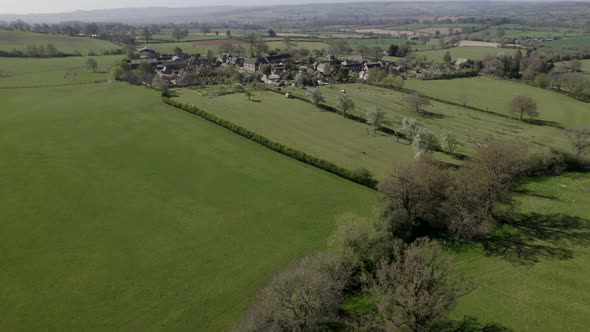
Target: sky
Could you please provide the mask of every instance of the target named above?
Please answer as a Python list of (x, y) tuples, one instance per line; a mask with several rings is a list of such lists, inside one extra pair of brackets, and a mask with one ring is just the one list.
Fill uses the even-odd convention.
[(0, 13), (5, 14), (55, 13), (60, 12), (69, 12), (77, 10), (107, 9), (114, 8), (145, 7), (157, 6), (174, 7), (206, 6), (213, 5), (268, 5), (293, 4), (326, 2), (361, 2), (366, 0), (295, 0), (174, 0), (170, 1), (154, 0), (19, 0), (0, 0)]

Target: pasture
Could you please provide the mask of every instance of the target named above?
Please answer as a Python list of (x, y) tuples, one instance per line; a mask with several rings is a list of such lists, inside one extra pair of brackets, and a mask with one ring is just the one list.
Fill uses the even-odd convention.
[(239, 40), (231, 39), (218, 39), (216, 40), (204, 40), (193, 42), (192, 41), (186, 42), (155, 43), (145, 44), (144, 46), (154, 49), (159, 53), (167, 54), (171, 54), (176, 47), (180, 47), (186, 54), (198, 54), (205, 55), (210, 49), (216, 57), (219, 52), (219, 46), (226, 44), (239, 45), (243, 46), (247, 52), (250, 46), (248, 43)]
[(122, 47), (107, 41), (93, 38), (68, 36), (64, 35), (56, 35), (30, 32), (11, 30), (0, 30), (0, 51), (10, 51), (14, 49), (21, 50), (25, 49), (27, 45), (46, 45), (50, 43), (54, 45), (60, 52), (72, 54), (79, 51), (82, 55), (86, 55), (91, 51), (101, 55), (103, 51), (114, 51)]
[(590, 252), (588, 247), (590, 240), (590, 174), (571, 173), (555, 177), (536, 178), (523, 185), (516, 197), (519, 217), (515, 219), (512, 226), (506, 226), (476, 246), (459, 247), (454, 251), (456, 267), (477, 283), (476, 290), (459, 300), (458, 305), (453, 312), (454, 318), (461, 318), (465, 315), (477, 317), (481, 323), (494, 323), (519, 331), (585, 331), (590, 323)]
[(487, 56), (499, 56), (503, 54), (512, 54), (516, 53), (516, 49), (488, 47), (480, 47), (466, 46), (464, 47), (456, 47), (447, 49), (433, 50), (428, 50), (416, 52), (416, 55), (423, 56), (432, 61), (437, 62), (443, 62), (443, 59), (446, 52), (449, 51), (453, 60), (460, 58), (464, 58), (474, 60), (483, 60)]
[[(206, 40), (222, 39), (226, 39), (226, 30), (218, 29), (212, 29), (212, 31), (205, 35), (200, 29), (188, 29), (189, 33), (187, 37), (181, 38), (180, 41)], [(163, 28), (159, 32), (152, 35), (152, 40), (157, 41), (163, 41), (178, 42), (177, 38), (172, 36), (173, 28)], [(140, 30), (138, 34), (138, 39), (142, 41), (141, 32)], [(217, 36), (216, 32), (220, 33)]]
[(263, 93), (257, 92), (250, 102), (245, 95), (240, 93), (210, 98), (188, 89), (178, 91), (181, 96), (177, 100), (194, 105), (273, 140), (316, 157), (324, 159), (351, 170), (366, 168), (379, 178), (383, 178), (393, 167), (401, 162), (413, 160), (413, 152), (406, 142), (396, 142), (394, 137), (379, 133), (373, 134), (369, 126), (345, 118), (337, 114), (317, 109), (310, 104), (296, 99), (288, 99), (280, 94), (269, 92)]
[(521, 83), (487, 77), (480, 77), (476, 78), (465, 78), (449, 80), (434, 80), (430, 81), (416, 80), (406, 80), (406, 87), (440, 99), (456, 102), (463, 96), (467, 97), (467, 104), (476, 107), (484, 109), (504, 115), (508, 114), (509, 104), (513, 97), (521, 95), (529, 96), (536, 100), (540, 114), (539, 119), (556, 123), (565, 127), (590, 126), (590, 108), (588, 104), (555, 92)]
[(120, 55), (112, 56), (97, 56), (92, 58), (96, 59), (99, 65), (97, 72), (94, 72), (86, 66), (86, 62), (89, 57), (47, 58), (3, 58), (0, 62), (0, 88), (13, 87), (26, 87), (41, 86), (68, 85), (97, 82), (106, 82), (108, 78), (108, 71), (112, 65), (121, 61), (125, 57)]
[[(433, 101), (431, 106), (427, 108), (428, 114), (420, 114), (408, 109), (404, 100), (405, 93), (363, 84), (345, 84), (332, 87), (322, 87), (321, 89), (326, 98), (326, 104), (335, 106), (341, 89), (345, 89), (348, 96), (356, 103), (356, 108), (349, 112), (359, 116), (364, 117), (369, 106), (378, 106), (386, 113), (386, 117), (389, 122), (387, 126), (397, 130), (402, 127), (401, 122), (404, 117), (408, 116), (416, 118), (422, 125), (430, 129), (439, 137), (446, 130), (455, 134), (461, 143), (457, 151), (467, 154), (472, 153), (472, 145), (488, 137), (497, 137), (521, 142), (529, 145), (530, 149), (534, 151), (552, 146), (565, 144), (565, 139), (558, 129), (546, 126), (536, 126), (524, 123), (508, 118)], [(303, 91), (296, 89), (295, 93), (303, 96)]]
[(0, 90), (0, 146), (3, 156), (0, 160), (0, 294), (0, 330), (56, 330), (183, 330), (214, 331), (227, 329), (261, 287), (274, 272), (299, 257), (323, 248), (326, 238), (334, 229), (336, 217), (347, 212), (367, 216), (372, 214), (377, 202), (375, 192), (269, 150), (199, 118), (162, 104), (158, 92), (121, 83), (105, 83), (63, 87)]
[(544, 47), (551, 48), (554, 52), (561, 53), (577, 53), (590, 50), (590, 35), (583, 36), (579, 36), (569, 37), (563, 38), (559, 40), (549, 41), (544, 43)]
[[(329, 49), (329, 45), (325, 42), (313, 41), (292, 41), (290, 45), (291, 48), (304, 48), (312, 51), (315, 50), (322, 50), (326, 51)], [(287, 49), (286, 44), (282, 41), (270, 41), (266, 42), (270, 49), (283, 49), (281, 50)]]

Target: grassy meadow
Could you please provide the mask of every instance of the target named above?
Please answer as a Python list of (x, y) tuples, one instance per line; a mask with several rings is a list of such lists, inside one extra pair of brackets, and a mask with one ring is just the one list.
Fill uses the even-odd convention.
[(590, 106), (585, 103), (555, 92), (516, 82), (485, 77), (467, 78), (448, 80), (434, 80), (430, 81), (418, 80), (410, 80), (406, 81), (406, 87), (419, 91), (427, 95), (456, 102), (463, 96), (466, 96), (468, 105), (489, 110), (504, 115), (508, 114), (509, 104), (513, 97), (520, 95), (529, 96), (536, 100), (540, 114), (539, 119), (554, 122), (564, 127), (590, 126)]
[(544, 43), (544, 47), (548, 47), (555, 52), (560, 53), (578, 53), (585, 50), (587, 51), (590, 50), (590, 35), (585, 35), (583, 36), (578, 36), (563, 38), (559, 40), (550, 41)]
[(97, 56), (92, 58), (96, 59), (99, 65), (97, 72), (94, 72), (86, 66), (86, 62), (89, 57), (47, 58), (3, 58), (0, 62), (0, 88), (13, 87), (30, 87), (37, 86), (70, 85), (84, 83), (99, 82), (105, 82), (108, 78), (108, 71), (112, 65), (122, 60), (125, 56), (117, 55), (112, 56)]
[(199, 107), (214, 114), (285, 145), (305, 152), (313, 156), (333, 162), (340, 166), (353, 170), (363, 168), (370, 170), (378, 178), (383, 178), (396, 164), (413, 160), (413, 152), (405, 142), (398, 143), (393, 137), (379, 133), (373, 134), (369, 126), (344, 118), (339, 115), (317, 109), (308, 103), (294, 99), (288, 99), (280, 94), (270, 92), (256, 93), (250, 102), (244, 94), (234, 94), (217, 97), (205, 97), (189, 89), (179, 90), (179, 100)]
[(319, 250), (334, 227), (336, 217), (347, 212), (363, 215), (372, 214), (377, 202), (375, 192), (269, 150), (199, 118), (162, 104), (158, 92), (121, 83), (30, 89), (0, 89), (0, 148), (4, 156), (0, 160), (0, 296), (0, 331), (83, 330), (187, 330), (212, 331), (226, 329), (274, 272), (302, 255)]
[(0, 50), (5, 51), (10, 51), (14, 49), (20, 50), (24, 50), (27, 45), (45, 45), (51, 43), (60, 51), (64, 53), (70, 53), (79, 52), (86, 56), (91, 51), (100, 54), (104, 51), (112, 51), (122, 48), (120, 46), (104, 40), (84, 37), (77, 37), (62, 35), (56, 35), (22, 31), (10, 30), (0, 30)]
[(421, 51), (416, 53), (416, 55), (423, 56), (432, 61), (437, 62), (443, 62), (444, 55), (447, 51), (450, 52), (452, 59), (455, 60), (458, 58), (464, 58), (474, 60), (483, 60), (487, 56), (498, 56), (504, 54), (512, 54), (517, 53), (515, 49), (498, 48), (488, 47), (469, 47), (456, 47), (448, 49), (432, 50), (427, 50)]
[[(363, 84), (345, 84), (331, 87), (327, 86), (321, 88), (326, 98), (326, 104), (335, 106), (341, 89), (345, 90), (347, 94), (356, 104), (356, 108), (351, 113), (364, 117), (369, 106), (379, 106), (386, 114), (386, 118), (389, 122), (388, 126), (395, 130), (402, 127), (401, 122), (404, 117), (408, 116), (413, 117), (440, 137), (445, 130), (454, 133), (461, 143), (456, 151), (470, 155), (474, 144), (488, 137), (498, 137), (521, 142), (529, 145), (532, 151), (546, 148), (550, 146), (565, 145), (565, 139), (557, 128), (546, 126), (537, 126), (498, 116), (461, 107), (433, 101), (431, 106), (427, 108), (428, 114), (419, 114), (407, 108), (404, 101), (405, 93)], [(295, 90), (296, 94), (303, 95), (303, 90)]]
[(590, 281), (587, 277), (590, 273), (590, 205), (590, 174), (571, 173), (559, 176), (533, 179), (522, 187), (516, 199), (521, 216), (512, 226), (508, 226), (489, 237), (481, 246), (459, 247), (455, 253), (456, 267), (477, 283), (476, 290), (459, 300), (458, 305), (453, 312), (454, 317), (461, 318), (465, 315), (476, 317), (483, 323), (493, 322), (516, 331), (585, 331), (590, 323)]

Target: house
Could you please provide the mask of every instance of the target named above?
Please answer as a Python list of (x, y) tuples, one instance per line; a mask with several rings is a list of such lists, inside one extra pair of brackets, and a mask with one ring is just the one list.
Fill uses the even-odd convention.
[(364, 61), (362, 56), (351, 56), (341, 62), (342, 67), (346, 68), (350, 71), (359, 72), (363, 69), (363, 65)]
[(468, 62), (469, 60), (465, 58), (457, 58), (454, 65), (459, 66)]
[(260, 59), (256, 58), (244, 58), (244, 63), (243, 68), (246, 70), (254, 72), (259, 70), (260, 65), (261, 63)]
[(168, 61), (162, 62), (162, 67), (161, 72), (165, 74), (178, 74), (180, 70), (186, 67), (187, 65), (187, 61), (183, 60), (178, 60), (174, 61)]
[(138, 50), (138, 51), (140, 54), (140, 58), (144, 59), (149, 58), (157, 58), (157, 52), (153, 49), (143, 47)]
[(366, 62), (363, 67), (363, 71), (367, 72), (371, 69), (378, 68), (383, 68), (383, 64), (380, 62), (370, 63)]
[(132, 59), (128, 60), (129, 66), (130, 64), (131, 69), (137, 69), (141, 63), (148, 63), (153, 66), (156, 67), (162, 63), (156, 58), (141, 58), (139, 59)]
[(316, 68), (317, 70), (318, 71), (323, 74), (331, 74), (326, 72), (326, 70), (331, 68), (330, 64), (326, 62), (321, 62), (323, 63), (319, 63)]
[(217, 57), (217, 61), (221, 63), (228, 63), (229, 59), (231, 58), (231, 54), (227, 53), (222, 53)]
[(281, 77), (278, 75), (265, 75), (262, 77), (262, 81), (267, 84), (279, 86), (281, 81)]

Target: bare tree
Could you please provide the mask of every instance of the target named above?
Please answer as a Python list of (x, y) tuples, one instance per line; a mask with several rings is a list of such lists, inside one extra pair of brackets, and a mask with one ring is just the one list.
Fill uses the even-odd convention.
[(441, 134), (442, 142), (443, 146), (449, 154), (454, 155), (454, 154), (459, 143), (456, 136), (452, 132), (446, 131), (445, 131)]
[(346, 114), (347, 111), (355, 108), (355, 106), (354, 102), (350, 99), (346, 93), (341, 93), (337, 98), (337, 103), (336, 108), (342, 111), (343, 114)]
[(249, 307), (236, 328), (237, 331), (309, 331), (326, 330), (329, 320), (335, 317), (343, 296), (343, 289), (349, 281), (351, 271), (346, 261), (337, 256), (323, 254), (317, 256), (304, 258), (300, 262), (278, 273), (262, 291), (260, 295)]
[(423, 111), (425, 107), (431, 105), (430, 99), (422, 95), (417, 92), (412, 92), (414, 93), (408, 94), (406, 95), (404, 99), (409, 109), (415, 111), (419, 113)]
[(86, 65), (95, 72), (97, 71), (98, 65), (97, 61), (93, 58), (88, 58), (86, 61)]
[(309, 98), (311, 103), (317, 108), (319, 107), (320, 103), (325, 102), (325, 99), (322, 93), (318, 88), (313, 88), (315, 89), (310, 89), (306, 91), (306, 94)]
[(568, 138), (572, 147), (576, 154), (576, 160), (579, 162), (582, 155), (590, 151), (590, 130), (586, 128), (570, 128), (565, 130), (565, 134)]
[(172, 34), (173, 38), (177, 39), (177, 41), (179, 41), (189, 35), (189, 31), (187, 29), (183, 29), (178, 27), (174, 27)]
[(447, 181), (447, 174), (438, 167), (432, 158), (427, 156), (411, 164), (396, 168), (387, 178), (380, 182), (379, 189), (384, 199), (384, 206), (381, 216), (381, 229), (385, 230), (393, 238), (397, 237), (407, 241), (412, 239), (416, 227), (422, 222), (429, 222), (435, 220), (440, 214), (438, 210), (443, 199)]
[(531, 97), (525, 96), (516, 96), (511, 101), (509, 110), (511, 114), (517, 115), (522, 122), (524, 116), (527, 116), (531, 118), (535, 118), (539, 116), (539, 112), (537, 110), (537, 105), (535, 101)]
[(433, 325), (445, 319), (446, 314), (454, 305), (457, 299), (473, 290), (472, 284), (465, 281), (463, 277), (457, 274), (439, 245), (435, 242), (426, 238), (420, 238), (395, 254), (396, 259), (392, 262), (382, 262), (376, 273), (374, 285), (370, 290), (375, 299), (377, 308), (378, 323), (382, 324), (381, 328), (386, 331), (429, 331)]
[(367, 123), (372, 127), (373, 133), (375, 133), (377, 128), (379, 128), (385, 121), (385, 112), (378, 107), (376, 106), (370, 106), (367, 110)]

